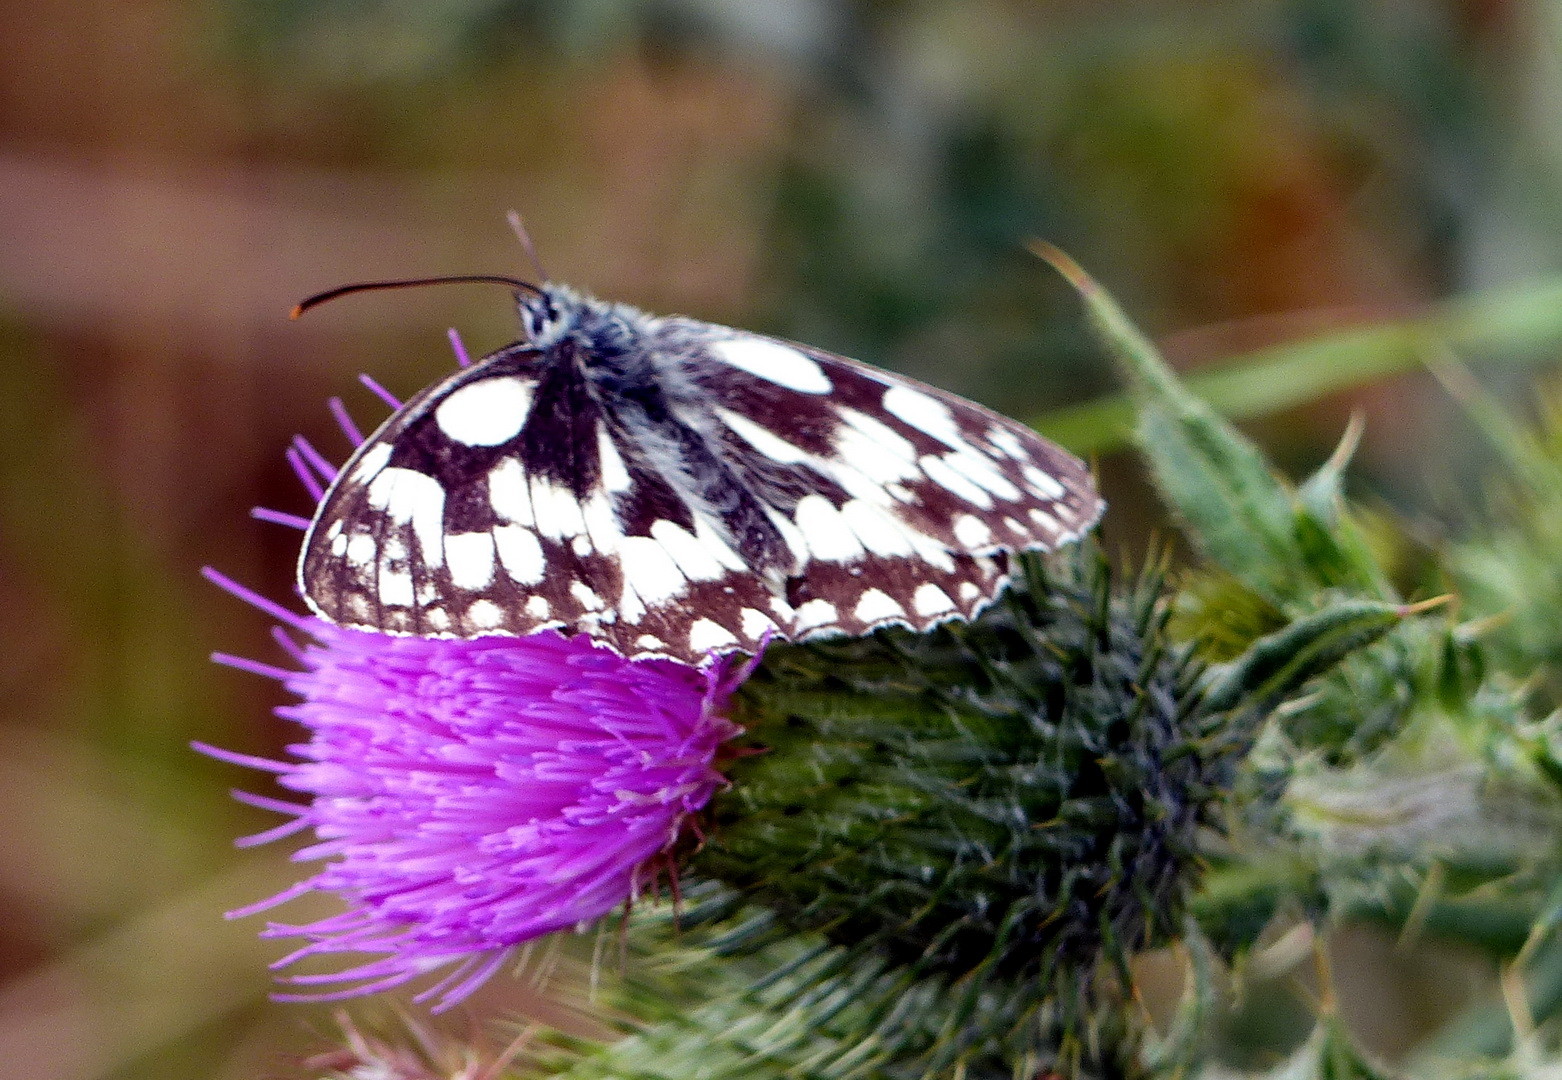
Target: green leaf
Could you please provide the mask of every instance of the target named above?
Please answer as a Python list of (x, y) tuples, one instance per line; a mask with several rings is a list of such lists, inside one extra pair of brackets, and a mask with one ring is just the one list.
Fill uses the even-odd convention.
[(1296, 535), (1293, 493), (1272, 469), (1260, 450), (1181, 384), (1146, 337), (1131, 322), (1112, 298), (1066, 255), (1051, 246), (1036, 244), (1035, 251), (1054, 265), (1080, 293), (1093, 326), (1125, 376), (1138, 411), (1137, 441), (1149, 462), (1159, 490), (1205, 555), (1266, 598), (1279, 603), (1295, 596), (1305, 559)]
[[(1419, 370), (1435, 348), (1449, 348), (1461, 353), (1529, 363), (1553, 361), (1562, 336), (1562, 281), (1550, 280), (1500, 293), (1460, 298), (1438, 306), (1419, 317), (1348, 328), (1256, 351), (1188, 377), (1187, 386), (1224, 416), (1237, 419), (1253, 417), (1318, 399), (1328, 394), (1393, 375)], [(1042, 433), (1080, 454), (1108, 452), (1125, 446), (1133, 430), (1134, 406), (1126, 396), (1115, 396), (1047, 414), (1031, 422)]]
[(1346, 509), (1343, 490), (1345, 473), (1365, 427), (1359, 416), (1353, 417), (1334, 453), (1297, 491), (1295, 529), (1302, 556), (1317, 584), (1327, 588), (1342, 588), (1384, 600), (1394, 600), (1393, 590), (1364, 536)]
[(1337, 447), (1323, 466), (1298, 489), (1298, 501), (1302, 508), (1324, 528), (1335, 528), (1341, 517), (1340, 510), (1343, 504), (1343, 488), (1345, 471), (1354, 456), (1365, 426), (1360, 414), (1354, 414)]
[(1347, 655), (1383, 637), (1418, 607), (1367, 601), (1345, 601), (1296, 620), (1284, 628), (1260, 639), (1239, 659), (1217, 672), (1211, 684), (1206, 704), (1213, 711), (1233, 708), (1243, 701), (1263, 716), (1315, 676), (1328, 670)]

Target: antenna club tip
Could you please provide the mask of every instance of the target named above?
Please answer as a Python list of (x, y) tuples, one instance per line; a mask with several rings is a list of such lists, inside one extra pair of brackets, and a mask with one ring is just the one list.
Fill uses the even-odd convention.
[(288, 317), (291, 320), (298, 320), (305, 312), (305, 308), (303, 304), (295, 304), (290, 310)]

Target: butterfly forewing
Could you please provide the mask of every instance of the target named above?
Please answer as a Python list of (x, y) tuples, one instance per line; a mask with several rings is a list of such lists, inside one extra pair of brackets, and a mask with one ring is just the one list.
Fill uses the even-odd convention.
[[(799, 636), (832, 632), (859, 633), (897, 622), (920, 630), (954, 616), (969, 616), (990, 601), (1007, 579), (1007, 553), (1025, 549), (1050, 550), (1077, 538), (1096, 521), (1103, 506), (1082, 463), (1016, 422), (943, 391), (813, 348), (712, 328), (730, 335), (700, 369), (700, 380), (717, 406), (737, 458), (792, 462), (819, 480), (789, 511), (803, 558), (787, 594), (798, 614), (791, 631)], [(804, 362), (780, 361), (783, 348)]]
[(590, 634), (624, 654), (699, 662), (712, 653), (754, 649), (769, 635), (795, 639), (900, 624), (919, 629), (977, 612), (1006, 583), (1009, 552), (1058, 547), (1088, 530), (1103, 508), (1084, 465), (1019, 424), (942, 391), (815, 349), (686, 319), (657, 319), (561, 294), (599, 322), (542, 346), (511, 345), (409, 401), (358, 450), (322, 500), (300, 559), (300, 587), (314, 611), (337, 623), (381, 632), (464, 638), (552, 629)]

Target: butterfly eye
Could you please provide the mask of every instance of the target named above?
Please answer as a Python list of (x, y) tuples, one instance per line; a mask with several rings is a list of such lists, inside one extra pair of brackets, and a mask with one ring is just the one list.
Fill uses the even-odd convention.
[(523, 327), (527, 337), (534, 340), (538, 337), (543, 326), (548, 317), (547, 311), (539, 311), (537, 304), (533, 302), (521, 304), (521, 311)]
[(528, 298), (521, 308), (523, 323), (528, 338), (534, 341), (544, 336), (548, 328), (557, 324), (561, 316), (561, 310), (551, 297)]

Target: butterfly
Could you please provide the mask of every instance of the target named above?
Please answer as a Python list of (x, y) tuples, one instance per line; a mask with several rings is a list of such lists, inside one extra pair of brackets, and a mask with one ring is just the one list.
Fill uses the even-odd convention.
[(892, 624), (919, 630), (977, 613), (1005, 588), (1014, 551), (1053, 549), (1079, 539), (1105, 507), (1084, 464), (1026, 427), (951, 393), (812, 347), (684, 317), (658, 317), (559, 285), (483, 276), (345, 286), (311, 298), (294, 311), (361, 289), (458, 280), (504, 283), (513, 289), (525, 336), (419, 392), (365, 439), (328, 487), (306, 532), (298, 567), (299, 590), (314, 614), (342, 626), (395, 635), (465, 638), (556, 630), (587, 635), (629, 658), (659, 657), (698, 665), (726, 652), (759, 650), (765, 641), (862, 634)]

